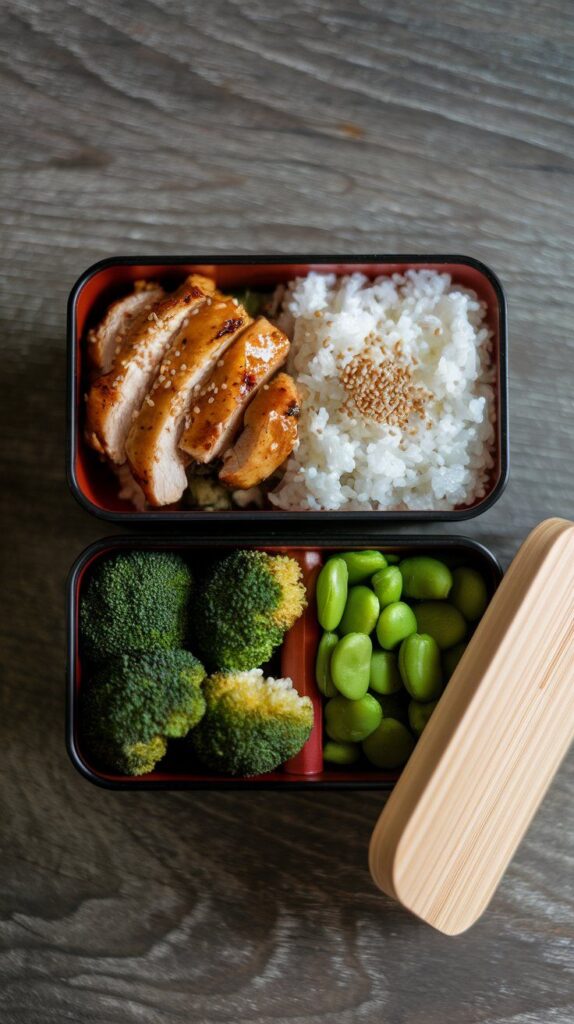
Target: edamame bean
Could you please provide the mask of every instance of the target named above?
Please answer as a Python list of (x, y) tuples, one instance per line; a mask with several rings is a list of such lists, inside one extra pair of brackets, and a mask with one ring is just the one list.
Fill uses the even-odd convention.
[(400, 563), (401, 559), (399, 555), (386, 553), (384, 555), (388, 565), (394, 565)]
[(446, 599), (453, 585), (453, 577), (447, 566), (442, 562), (434, 558), (426, 556), (413, 556), (400, 562), (399, 567), (403, 581), (403, 592), (404, 596), (415, 599)]
[(415, 743), (413, 738), (404, 724), (392, 718), (383, 718), (380, 724), (362, 743), (363, 752), (371, 763), (379, 768), (388, 770), (402, 766), (408, 759), (414, 748)]
[(412, 633), (417, 632), (417, 620), (413, 611), (406, 603), (399, 601), (389, 605), (382, 610), (376, 628), (376, 633), (380, 646), (385, 649), (391, 650), (398, 646), (402, 640)]
[(437, 700), (426, 703), (420, 703), (411, 699), (408, 709), (408, 717), (410, 727), (417, 737), (421, 735), (431, 716), (438, 702)]
[(320, 571), (317, 581), (316, 592), (317, 614), (320, 625), (326, 630), (331, 631), (337, 628), (343, 615), (347, 598), (348, 584), (348, 572), (346, 563), (342, 558), (335, 557), (328, 560)]
[(399, 601), (401, 597), (403, 582), (401, 572), (397, 566), (388, 566), (375, 574), (371, 580), (371, 586), (379, 601), (381, 609), (392, 603)]
[(453, 604), (462, 614), (466, 620), (472, 622), (480, 619), (486, 608), (488, 601), (487, 587), (483, 578), (475, 569), (467, 567), (461, 567), (454, 570), (453, 577), (454, 582), (450, 598)]
[(323, 750), (323, 759), (328, 762), (341, 765), (347, 765), (355, 763), (360, 757), (361, 751), (358, 744), (349, 742), (340, 742), (329, 740), (325, 743)]
[(381, 569), (386, 567), (387, 563), (385, 558), (381, 552), (373, 550), (366, 550), (364, 551), (354, 551), (342, 553), (337, 556), (345, 561), (348, 569), (348, 576), (349, 584), (352, 585), (365, 582), (376, 572)]
[(408, 695), (402, 687), (400, 691), (392, 694), (384, 695), (374, 694), (381, 706), (383, 718), (391, 718), (401, 722), (408, 726)]
[(378, 650), (373, 652), (371, 659), (369, 685), (370, 689), (379, 694), (392, 694), (401, 688), (402, 684), (396, 657), (392, 652)]
[(372, 651), (372, 643), (369, 637), (364, 634), (355, 632), (347, 634), (337, 644), (332, 653), (330, 667), (332, 680), (340, 694), (351, 700), (358, 700), (366, 694), (369, 685), (370, 667)]
[(442, 660), (443, 667), (446, 680), (449, 680), (453, 674), (467, 646), (467, 644), (463, 642), (456, 645), (443, 653)]
[(375, 627), (380, 611), (379, 599), (369, 587), (362, 585), (358, 585), (349, 588), (345, 609), (338, 628), (341, 635), (352, 633), (362, 633), (369, 635)]
[(328, 737), (337, 742), (359, 742), (366, 738), (378, 726), (382, 719), (382, 710), (376, 699), (372, 695), (367, 694), (358, 700), (348, 700), (341, 695), (329, 700), (325, 707), (325, 727)]
[(418, 701), (427, 702), (438, 697), (442, 689), (442, 670), (439, 646), (432, 636), (425, 634), (413, 633), (403, 641), (400, 648), (398, 661), (400, 674), (406, 689), (412, 698)]
[(316, 662), (316, 682), (319, 690), (326, 697), (332, 697), (336, 695), (337, 691), (331, 677), (330, 668), (331, 655), (340, 638), (334, 632), (324, 632), (320, 640), (317, 651)]
[(467, 627), (464, 619), (459, 610), (452, 605), (443, 601), (427, 601), (415, 606), (415, 614), (419, 633), (428, 634), (435, 639), (441, 650), (447, 649), (461, 642), (465, 636)]

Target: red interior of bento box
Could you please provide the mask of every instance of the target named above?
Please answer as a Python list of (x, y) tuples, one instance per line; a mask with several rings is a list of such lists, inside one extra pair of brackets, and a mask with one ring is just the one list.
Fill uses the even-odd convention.
[[(313, 703), (315, 724), (310, 738), (299, 755), (286, 765), (264, 775), (236, 780), (243, 786), (319, 784), (393, 787), (400, 772), (384, 772), (364, 764), (343, 768), (324, 764), (322, 756), (324, 700), (315, 684), (315, 658), (321, 630), (317, 621), (314, 595), (316, 578), (325, 559), (337, 550), (361, 549), (366, 545), (353, 543), (315, 547), (307, 545), (269, 545), (228, 543), (219, 541), (211, 553), (223, 556), (226, 552), (239, 546), (254, 547), (272, 554), (288, 554), (300, 561), (307, 590), (308, 606), (304, 614), (285, 638), (280, 654), (281, 675), (290, 676), (299, 693), (310, 697)], [(80, 693), (86, 674), (82, 659), (78, 628), (80, 598), (91, 569), (100, 559), (120, 550), (144, 549), (177, 551), (189, 560), (192, 566), (203, 550), (209, 550), (209, 545), (170, 541), (133, 540), (122, 541), (100, 549), (84, 561), (74, 578), (72, 628), (71, 746), (76, 757), (93, 780), (110, 784), (149, 787), (224, 785), (230, 782), (229, 776), (213, 774), (195, 768), (190, 771), (180, 766), (175, 769), (161, 765), (152, 773), (137, 777), (111, 774), (92, 764), (82, 749)], [(381, 545), (381, 550), (405, 555), (425, 550), (454, 564), (473, 565), (485, 575), (490, 593), (494, 592), (501, 576), (497, 563), (486, 550), (463, 539), (447, 538), (442, 543), (429, 537), (427, 542)]]
[[(471, 510), (487, 503), (503, 475), (503, 439), (501, 397), (503, 390), (500, 325), (500, 301), (494, 282), (480, 267), (470, 262), (426, 262), (422, 259), (408, 262), (264, 263), (167, 263), (141, 264), (112, 263), (97, 270), (81, 285), (76, 294), (71, 342), (75, 350), (75, 378), (70, 400), (74, 402), (72, 426), (75, 435), (73, 449), (73, 475), (80, 494), (100, 513), (135, 513), (130, 503), (118, 497), (118, 482), (110, 470), (83, 440), (83, 397), (85, 386), (82, 345), (87, 329), (98, 321), (110, 302), (128, 291), (135, 280), (158, 280), (169, 288), (176, 287), (187, 274), (197, 272), (214, 277), (219, 288), (233, 290), (247, 287), (267, 289), (313, 271), (342, 274), (361, 272), (371, 278), (412, 269), (428, 269), (451, 274), (455, 282), (473, 289), (486, 304), (488, 325), (493, 335), (493, 359), (497, 368), (497, 425), (494, 464), (486, 494), (465, 509)], [(161, 512), (182, 514), (178, 506), (166, 506)], [(194, 510), (184, 509), (185, 516), (194, 517)], [(248, 515), (257, 515), (257, 510), (250, 510)]]

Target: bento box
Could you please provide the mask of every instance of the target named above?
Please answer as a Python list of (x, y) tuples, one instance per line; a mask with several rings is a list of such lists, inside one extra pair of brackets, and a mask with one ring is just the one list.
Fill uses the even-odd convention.
[[(289, 521), (354, 518), (373, 522), (463, 520), (487, 510), (501, 494), (508, 476), (507, 332), (505, 298), (498, 278), (486, 265), (470, 257), (450, 255), (379, 255), (328, 257), (303, 255), (287, 257), (116, 257), (86, 269), (71, 291), (68, 312), (68, 412), (67, 470), (71, 492), (91, 514), (119, 523)], [(440, 353), (443, 335), (450, 345), (448, 358)]]
[[(116, 536), (95, 542), (80, 555), (71, 571), (68, 583), (67, 747), (75, 768), (91, 782), (113, 789), (310, 789), (392, 789), (400, 772), (381, 770), (366, 762), (354, 765), (328, 764), (323, 759), (324, 698), (316, 683), (316, 662), (321, 630), (318, 620), (315, 590), (318, 575), (327, 559), (340, 552), (362, 552), (376, 549), (388, 556), (389, 563), (412, 556), (427, 555), (444, 561), (452, 570), (461, 565), (478, 571), (485, 583), (489, 599), (494, 593), (503, 575), (496, 558), (483, 545), (463, 537), (445, 536), (390, 536), (368, 530), (350, 532), (323, 528), (320, 537), (308, 531), (269, 530), (265, 539), (246, 534), (199, 533), (191, 538), (146, 536)], [(300, 565), (307, 594), (307, 608), (291, 628), (265, 668), (272, 677), (290, 678), (297, 693), (310, 699), (313, 709), (313, 729), (301, 752), (275, 770), (258, 776), (235, 777), (202, 769), (179, 740), (169, 744), (167, 754), (150, 773), (137, 776), (110, 773), (92, 760), (83, 739), (82, 700), (89, 670), (80, 638), (80, 604), (92, 577), (107, 561), (124, 552), (166, 552), (180, 555), (199, 579), (208, 567), (235, 551), (259, 552), (290, 557)]]

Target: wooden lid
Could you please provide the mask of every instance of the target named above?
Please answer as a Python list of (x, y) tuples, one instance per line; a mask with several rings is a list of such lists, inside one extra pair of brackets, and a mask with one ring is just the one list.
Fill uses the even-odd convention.
[(459, 934), (475, 922), (487, 906), (574, 736), (574, 523), (553, 518), (540, 524), (525, 540), (489, 606), (382, 813), (372, 835), (369, 853), (370, 871), (377, 886), (444, 934)]

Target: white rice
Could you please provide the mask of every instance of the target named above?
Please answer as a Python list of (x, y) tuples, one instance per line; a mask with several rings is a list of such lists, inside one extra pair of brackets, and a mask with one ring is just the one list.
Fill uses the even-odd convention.
[[(473, 291), (452, 283), (451, 276), (430, 271), (412, 271), (370, 281), (360, 274), (343, 277), (313, 273), (290, 283), (283, 298), (278, 323), (293, 340), (288, 366), (301, 391), (302, 404), (298, 446), (289, 459), (284, 476), (270, 498), (274, 505), (287, 510), (444, 510), (471, 503), (484, 496), (493, 462), (495, 407), (493, 384), (496, 376), (491, 357), (492, 340), (485, 323), (486, 308)], [(412, 380), (432, 393), (426, 404), (426, 419), (416, 415), (405, 430), (343, 411), (346, 394), (338, 372), (367, 345), (374, 345), (378, 359), (394, 358), (391, 348), (400, 341), (405, 359), (417, 358)]]

